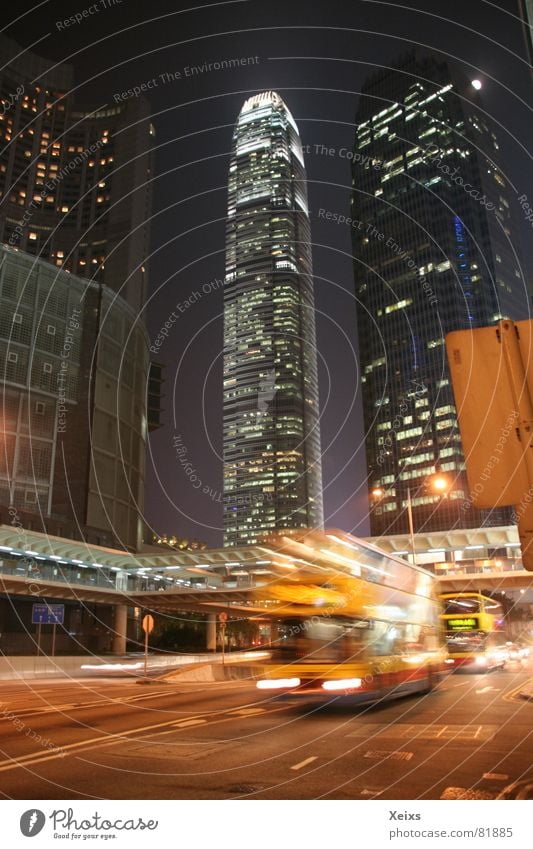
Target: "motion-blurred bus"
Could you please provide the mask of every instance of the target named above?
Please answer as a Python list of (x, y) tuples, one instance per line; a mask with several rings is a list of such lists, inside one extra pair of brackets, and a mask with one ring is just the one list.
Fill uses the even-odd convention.
[(483, 672), (496, 668), (503, 668), (508, 657), (506, 645), (507, 638), (505, 630), (504, 611), (500, 603), (477, 592), (444, 593), (439, 597), (444, 608), (441, 617), (444, 625), (447, 649), (454, 668), (460, 668)]
[(259, 689), (309, 696), (320, 695), (326, 699), (349, 695), (357, 701), (374, 701), (430, 691), (446, 671), (446, 655), (433, 574), (387, 554), (361, 540), (339, 531), (301, 531), (283, 536), (280, 555), (272, 563), (272, 578), (258, 591), (272, 622), (272, 657), (256, 684)]

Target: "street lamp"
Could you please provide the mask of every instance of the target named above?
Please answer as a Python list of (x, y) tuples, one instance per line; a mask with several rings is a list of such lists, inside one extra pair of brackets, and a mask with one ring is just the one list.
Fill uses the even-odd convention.
[[(413, 563), (416, 563), (415, 545), (414, 530), (412, 508), (412, 502), (411, 498), (410, 487), (407, 487), (407, 507), (409, 526), (411, 553)], [(376, 486), (372, 489), (371, 493), (374, 499), (379, 500), (385, 496), (385, 491), (380, 486)]]
[(440, 494), (446, 498), (450, 489), (450, 483), (447, 477), (439, 473), (438, 473), (431, 477), (430, 482), (431, 487), (436, 493)]
[[(412, 564), (416, 565), (416, 555), (415, 538), (413, 514), (413, 505), (410, 486), (407, 486), (407, 511)], [(447, 476), (437, 472), (426, 481), (434, 492), (440, 495), (446, 499), (451, 488), (450, 482)], [(385, 494), (384, 488), (375, 485), (371, 492), (372, 496), (377, 500), (383, 498)]]

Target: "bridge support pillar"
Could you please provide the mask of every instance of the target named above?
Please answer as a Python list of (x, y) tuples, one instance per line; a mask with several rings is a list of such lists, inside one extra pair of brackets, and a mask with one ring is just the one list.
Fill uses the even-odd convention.
[(113, 652), (117, 654), (124, 654), (126, 651), (127, 629), (127, 605), (121, 605), (123, 604), (115, 606), (113, 629), (114, 627), (113, 646)]
[(215, 613), (209, 613), (207, 617), (206, 626), (206, 645), (207, 651), (216, 652), (217, 644), (217, 618)]
[(270, 625), (270, 638), (269, 642), (271, 647), (277, 647), (279, 643), (279, 628), (277, 620), (271, 620)]

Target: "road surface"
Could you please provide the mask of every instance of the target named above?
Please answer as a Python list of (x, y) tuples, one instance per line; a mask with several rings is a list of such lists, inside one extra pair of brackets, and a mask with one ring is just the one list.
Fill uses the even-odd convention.
[(158, 683), (142, 687), (129, 679), (0, 683), (0, 792), (5, 799), (187, 799), (272, 798), (297, 799), (408, 799), (530, 797), (533, 786), (532, 744), (533, 704), (518, 697), (521, 685), (531, 678), (533, 663), (528, 666), (481, 675), (453, 674), (428, 696), (404, 698), (369, 708), (333, 703), (326, 707), (257, 690), (253, 682), (239, 681), (200, 684)]

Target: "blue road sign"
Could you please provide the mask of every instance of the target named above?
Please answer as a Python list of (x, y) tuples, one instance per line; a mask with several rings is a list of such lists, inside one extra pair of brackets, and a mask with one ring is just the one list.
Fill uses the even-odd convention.
[(64, 622), (64, 618), (65, 604), (55, 604), (37, 603), (32, 605), (32, 624), (43, 624), (62, 625)]

